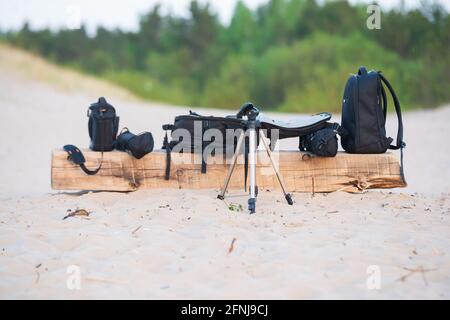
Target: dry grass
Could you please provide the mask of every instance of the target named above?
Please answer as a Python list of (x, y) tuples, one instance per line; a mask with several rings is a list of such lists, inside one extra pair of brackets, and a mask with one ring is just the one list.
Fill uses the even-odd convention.
[(90, 94), (94, 94), (101, 91), (106, 96), (114, 95), (115, 97), (127, 100), (135, 100), (139, 99), (129, 91), (106, 81), (100, 80), (92, 76), (86, 75), (74, 70), (56, 65), (38, 56), (28, 52), (0, 42), (0, 70), (14, 70), (25, 77), (33, 79), (41, 82), (48, 83), (58, 88), (67, 92), (84, 92)]

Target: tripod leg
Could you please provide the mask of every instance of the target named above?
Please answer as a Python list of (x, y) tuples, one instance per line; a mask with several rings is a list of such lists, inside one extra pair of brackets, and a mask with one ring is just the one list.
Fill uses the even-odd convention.
[(249, 128), (249, 157), (250, 179), (250, 197), (248, 203), (250, 213), (255, 213), (256, 207), (256, 164), (257, 160), (256, 139), (256, 128)]
[(236, 164), (238, 155), (243, 143), (245, 135), (244, 131), (240, 136), (237, 143), (235, 152), (233, 156), (232, 161), (228, 170), (227, 176), (224, 182), (224, 184), (220, 194), (217, 197), (221, 200), (225, 199), (225, 194), (227, 190), (230, 180)]
[(285, 198), (288, 204), (291, 205), (293, 204), (292, 196), (288, 193), (287, 194), (286, 189), (281, 174), (278, 169), (273, 158), (272, 157), (272, 153), (265, 139), (266, 138), (263, 132), (264, 131), (260, 131), (260, 137), (264, 145), (264, 147), (271, 162), (271, 164), (276, 174), (278, 181), (280, 185)]

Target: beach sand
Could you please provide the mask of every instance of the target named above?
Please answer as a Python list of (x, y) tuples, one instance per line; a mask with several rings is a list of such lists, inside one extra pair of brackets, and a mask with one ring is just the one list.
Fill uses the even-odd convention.
[[(50, 189), (50, 151), (69, 143), (83, 147), (88, 145), (86, 108), (100, 96), (105, 96), (117, 109), (122, 125), (136, 132), (151, 131), (159, 148), (164, 134), (160, 125), (173, 121), (174, 116), (186, 112), (190, 107), (176, 107), (141, 101), (123, 89), (50, 64), (21, 51), (0, 44), (0, 179), (0, 299), (30, 298), (59, 299), (103, 298), (194, 299), (287, 299), (354, 298), (371, 299), (450, 299), (450, 144), (444, 140), (450, 136), (450, 129), (446, 121), (450, 116), (450, 106), (405, 113), (405, 170), (408, 188), (392, 190), (372, 190), (362, 194), (335, 193), (327, 194), (295, 194), (295, 206), (287, 206), (278, 191), (263, 191), (259, 194), (257, 215), (248, 215), (246, 209), (247, 197), (243, 190), (234, 192), (225, 202), (216, 199), (218, 190), (144, 190), (131, 193), (96, 192), (58, 192)], [(388, 130), (392, 137), (396, 131), (396, 114), (389, 114)], [(63, 217), (77, 209), (86, 209), (90, 216)], [(194, 109), (209, 114), (227, 114), (227, 111)], [(228, 204), (243, 205), (243, 211), (229, 211)], [(285, 142), (282, 147), (294, 147), (296, 142)]]

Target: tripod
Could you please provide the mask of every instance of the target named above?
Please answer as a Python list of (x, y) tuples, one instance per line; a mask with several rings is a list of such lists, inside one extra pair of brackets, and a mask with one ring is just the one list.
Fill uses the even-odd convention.
[[(271, 150), (267, 144), (265, 135), (264, 135), (263, 131), (259, 130), (261, 125), (257, 118), (259, 114), (259, 110), (251, 104), (249, 103), (243, 106), (237, 115), (237, 118), (241, 118), (245, 115), (247, 116), (246, 127), (249, 133), (249, 154), (250, 180), (248, 206), (250, 213), (255, 213), (256, 209), (256, 198), (257, 194), (256, 177), (257, 145), (257, 131), (259, 131), (260, 139), (263, 143), (266, 151), (276, 175), (284, 196), (288, 204), (292, 206), (293, 202), (291, 195), (285, 191), (286, 189), (283, 180), (272, 156)], [(218, 196), (219, 199), (224, 200), (227, 189), (233, 172), (235, 168), (239, 152), (244, 141), (245, 133), (243, 132), (239, 137), (233, 157), (221, 192)]]

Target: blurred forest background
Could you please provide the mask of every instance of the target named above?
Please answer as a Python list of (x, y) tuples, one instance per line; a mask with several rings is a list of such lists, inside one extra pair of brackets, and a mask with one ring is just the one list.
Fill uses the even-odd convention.
[(406, 10), (401, 7), (381, 12), (381, 30), (369, 30), (366, 25), (367, 4), (352, 5), (344, 1), (335, 1), (319, 4), (314, 0), (270, 0), (252, 12), (242, 1), (237, 3), (230, 25), (223, 25), (209, 5), (191, 1), (189, 17), (163, 15), (158, 5), (141, 17), (139, 30), (135, 32), (98, 28), (95, 35), (88, 35), (85, 29), (52, 31), (48, 30), (31, 30), (26, 23), (21, 30), (5, 32), (0, 35), (2, 40), (36, 53), (51, 60), (101, 77), (123, 86), (142, 97), (175, 104), (237, 109), (244, 101), (252, 101), (265, 109), (300, 112), (331, 111), (340, 110), (343, 87), (350, 73), (355, 73), (360, 65), (384, 72), (395, 88), (404, 108), (431, 107), (450, 101), (450, 17), (444, 8), (431, 1), (425, 1), (419, 9)]

